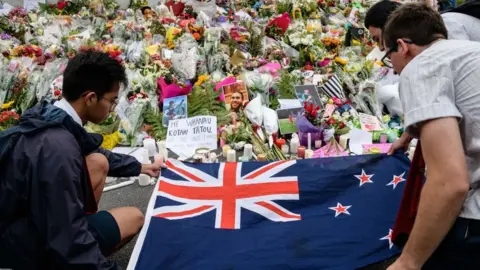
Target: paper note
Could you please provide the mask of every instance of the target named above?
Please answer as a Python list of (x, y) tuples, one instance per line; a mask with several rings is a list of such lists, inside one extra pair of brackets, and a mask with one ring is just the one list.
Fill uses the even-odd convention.
[(301, 102), (297, 99), (278, 99), (278, 101), (280, 105), (280, 109), (286, 109), (301, 108), (302, 106)]
[(190, 118), (173, 120), (169, 120), (166, 143), (167, 148), (174, 152), (181, 157), (192, 157), (196, 149), (201, 148), (207, 148), (212, 150), (217, 149), (217, 120), (215, 116), (199, 116)]
[(378, 46), (374, 46), (376, 47), (367, 55), (366, 60), (369, 60), (377, 62), (381, 61), (383, 57), (384, 57), (386, 52), (382, 52), (379, 48)]
[(335, 110), (336, 109), (335, 105), (331, 104), (327, 104), (325, 108), (325, 110), (323, 116), (324, 120), (326, 118), (330, 118)]
[(388, 153), (388, 152), (390, 149), (392, 144), (390, 143), (384, 143), (382, 144), (365, 144), (361, 147), (363, 147), (363, 152), (364, 154), (368, 154), (371, 153), (371, 150), (375, 150), (379, 152), (380, 153)]
[(349, 143), (349, 145), (350, 151), (358, 155), (364, 154), (363, 153), (363, 145), (370, 144), (372, 144), (372, 133), (359, 129), (355, 128), (351, 129), (349, 133), (348, 132), (350, 138)]
[(362, 130), (367, 131), (376, 131), (383, 130), (379, 120), (374, 116), (362, 113), (359, 113), (359, 117)]

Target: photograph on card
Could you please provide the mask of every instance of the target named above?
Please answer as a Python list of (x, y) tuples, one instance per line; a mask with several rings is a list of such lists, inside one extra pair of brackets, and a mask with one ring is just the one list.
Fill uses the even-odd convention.
[(323, 107), (321, 101), (319, 94), (315, 85), (297, 85), (299, 86), (295, 86), (295, 90), (297, 99), (301, 102), (301, 103), (303, 107), (304, 102), (312, 103), (321, 107)]
[(238, 81), (232, 84), (224, 85), (222, 88), (224, 92), (225, 97), (225, 101), (227, 110), (236, 112), (240, 111), (243, 107), (248, 101), (248, 92), (245, 83), (242, 81)]
[(169, 98), (164, 99), (163, 106), (163, 118), (162, 122), (164, 127), (167, 127), (168, 125), (169, 120), (180, 119), (187, 118), (187, 97), (185, 94), (184, 96), (180, 96)]
[(278, 121), (280, 133), (283, 135), (290, 134), (297, 132), (297, 128), (296, 121), (297, 118), (300, 114), (303, 109), (304, 108), (293, 108), (291, 109), (280, 109), (276, 111), (278, 116)]

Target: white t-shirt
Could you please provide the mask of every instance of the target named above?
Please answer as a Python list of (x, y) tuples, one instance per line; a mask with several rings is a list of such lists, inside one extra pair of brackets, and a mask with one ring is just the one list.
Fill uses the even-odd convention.
[(442, 40), (435, 43), (418, 55), (405, 67), (400, 76), (399, 91), (405, 118), (405, 125), (410, 135), (418, 136), (417, 124), (432, 119), (447, 117), (454, 117), (458, 118), (462, 142), (469, 175), (471, 188), (462, 208), (461, 217), (480, 220), (480, 43), (463, 40)]
[(441, 15), (448, 31), (448, 39), (461, 40), (468, 40), (480, 42), (480, 20), (474, 17), (467, 15), (459, 13), (452, 12), (448, 12)]

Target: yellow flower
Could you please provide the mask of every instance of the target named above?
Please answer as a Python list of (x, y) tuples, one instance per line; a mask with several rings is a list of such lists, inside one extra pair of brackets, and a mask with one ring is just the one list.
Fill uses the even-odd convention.
[(1, 109), (7, 110), (7, 109), (11, 108), (14, 103), (14, 101), (10, 101), (9, 103), (2, 104)]
[(340, 58), (341, 57), (336, 57), (335, 59), (335, 63), (336, 62), (340, 64), (345, 65), (348, 63), (348, 60)]
[(200, 86), (203, 82), (209, 79), (211, 77), (208, 75), (200, 75), (198, 78), (197, 82), (195, 84), (196, 86)]

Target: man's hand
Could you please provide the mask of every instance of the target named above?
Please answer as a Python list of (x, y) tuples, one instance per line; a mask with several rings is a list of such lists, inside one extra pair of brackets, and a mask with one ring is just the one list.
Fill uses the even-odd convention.
[(152, 164), (142, 164), (141, 174), (146, 174), (152, 177), (157, 177), (160, 175), (160, 171), (162, 167), (164, 167), (163, 161), (158, 161)]
[(393, 143), (388, 153), (388, 155), (390, 155), (394, 154), (394, 152), (400, 149), (406, 151), (410, 143), (411, 139), (411, 138), (405, 131), (400, 138)]
[(420, 270), (421, 268), (420, 266), (416, 266), (410, 263), (401, 256), (392, 264), (392, 265), (387, 268), (387, 270)]

